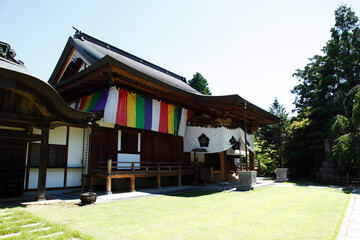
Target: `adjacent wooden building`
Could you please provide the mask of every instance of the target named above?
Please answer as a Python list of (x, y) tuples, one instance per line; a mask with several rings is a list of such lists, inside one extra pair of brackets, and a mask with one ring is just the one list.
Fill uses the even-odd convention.
[[(76, 181), (76, 186), (80, 186), (67, 168), (67, 163), (75, 160), (69, 152), (70, 135), (88, 125), (93, 120), (93, 114), (79, 111), (71, 108), (50, 85), (28, 72), (21, 62), (14, 59), (15, 53), (8, 44), (0, 42), (0, 197), (5, 197), (21, 195), (24, 189), (38, 189), (38, 199), (43, 199), (45, 195), (45, 187), (65, 187), (72, 181)], [(68, 133), (61, 144), (57, 141), (63, 137), (58, 135), (59, 129)], [(75, 178), (81, 178), (81, 159), (78, 159), (80, 175)]]

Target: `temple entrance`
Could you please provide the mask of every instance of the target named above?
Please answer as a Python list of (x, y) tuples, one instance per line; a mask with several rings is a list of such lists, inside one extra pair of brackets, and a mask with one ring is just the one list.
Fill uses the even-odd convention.
[(25, 165), (26, 143), (25, 141), (18, 141), (0, 140), (0, 150), (1, 154), (0, 159), (0, 197), (12, 197), (22, 195), (24, 186)]

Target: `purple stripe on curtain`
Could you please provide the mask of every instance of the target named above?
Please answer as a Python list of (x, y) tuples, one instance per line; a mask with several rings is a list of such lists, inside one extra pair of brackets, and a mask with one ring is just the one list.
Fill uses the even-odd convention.
[(178, 118), (178, 122), (177, 122), (179, 126), (182, 113), (182, 108), (181, 107), (177, 107), (178, 112), (177, 116)]
[(101, 111), (105, 109), (105, 107), (107, 100), (109, 92), (109, 89), (105, 89), (101, 91), (98, 102), (92, 111), (93, 112), (97, 111)]
[(144, 102), (145, 108), (145, 124), (144, 129), (149, 130), (151, 130), (152, 122), (152, 99), (150, 98), (145, 98), (145, 104)]

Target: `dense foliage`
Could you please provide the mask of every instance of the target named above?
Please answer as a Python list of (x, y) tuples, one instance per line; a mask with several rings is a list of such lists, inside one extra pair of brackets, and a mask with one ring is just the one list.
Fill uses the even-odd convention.
[(343, 116), (336, 116), (334, 123), (331, 128), (331, 137), (333, 148), (333, 155), (337, 168), (338, 172), (343, 175), (347, 173), (351, 175), (360, 177), (360, 124), (360, 91), (355, 96), (355, 100), (350, 120)]
[(189, 80), (188, 84), (195, 89), (200, 92), (206, 95), (211, 95), (211, 92), (208, 86), (208, 82), (207, 81), (201, 74), (197, 72), (197, 73), (194, 74), (192, 79), (190, 80)]
[[(360, 34), (359, 21), (352, 9), (342, 5), (335, 12), (335, 25), (331, 30), (331, 38), (322, 50), (323, 54), (314, 56), (303, 70), (297, 69), (294, 75), (301, 83), (293, 88), (292, 93), (296, 94), (295, 103), (298, 116), (292, 120), (289, 138), (285, 146), (284, 153), (292, 173), (299, 176), (314, 176), (324, 158), (324, 139), (331, 139), (334, 158), (337, 159), (338, 170), (342, 173), (348, 171), (355, 175), (355, 160), (349, 160), (349, 154), (353, 154), (351, 146), (356, 144), (357, 139), (356, 135), (346, 135), (350, 126), (344, 119), (353, 115), (353, 108), (357, 113), (357, 106), (353, 107), (354, 101), (354, 96), (357, 91), (357, 85), (360, 84)], [(350, 121), (356, 124), (360, 119), (356, 117)], [(339, 116), (336, 124), (334, 125), (334, 116)]]
[(285, 107), (278, 102), (276, 97), (274, 101), (269, 110), (269, 112), (278, 117), (280, 120), (278, 124), (270, 125), (263, 127), (256, 132), (255, 136), (256, 150), (255, 154), (256, 158), (260, 161), (261, 165), (261, 174), (267, 176), (273, 175), (275, 172), (275, 168), (282, 167), (284, 163), (283, 158), (283, 145), (286, 140), (287, 136), (287, 130), (289, 125), (288, 114), (286, 111)]

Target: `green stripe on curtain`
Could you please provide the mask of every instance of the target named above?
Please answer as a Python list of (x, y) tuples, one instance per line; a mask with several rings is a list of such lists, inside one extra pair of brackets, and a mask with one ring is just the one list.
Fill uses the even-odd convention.
[(93, 110), (98, 102), (101, 92), (102, 91), (99, 91), (95, 93), (94, 94), (91, 100), (89, 107), (88, 106), (87, 112), (89, 112)]
[(178, 128), (178, 108), (176, 105), (174, 108), (174, 135), (177, 136)]
[(143, 129), (144, 129), (145, 121), (145, 112), (144, 101), (144, 97), (138, 94), (136, 94), (136, 128)]

